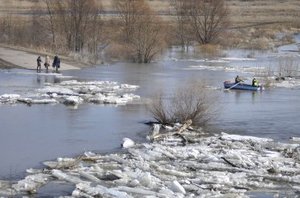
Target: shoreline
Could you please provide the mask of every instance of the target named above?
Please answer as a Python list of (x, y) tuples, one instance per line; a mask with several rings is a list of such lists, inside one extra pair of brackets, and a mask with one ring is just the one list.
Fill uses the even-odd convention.
[[(0, 69), (11, 69), (16, 68), (21, 69), (36, 70), (37, 65), (36, 60), (38, 56), (41, 56), (43, 62), (42, 63), (42, 69), (44, 69), (43, 63), (45, 58), (43, 57), (47, 55), (50, 57), (50, 63), (52, 63), (52, 60), (54, 56), (53, 54), (45, 53), (43, 52), (39, 53), (39, 52), (28, 49), (24, 49), (23, 47), (17, 47), (1, 44), (0, 45)], [(67, 70), (81, 69), (90, 66), (89, 64), (83, 63), (70, 58), (71, 57), (66, 57), (61, 55), (57, 55), (61, 58), (61, 67), (62, 68), (58, 69), (62, 71)], [(50, 68), (52, 68), (51, 65)]]

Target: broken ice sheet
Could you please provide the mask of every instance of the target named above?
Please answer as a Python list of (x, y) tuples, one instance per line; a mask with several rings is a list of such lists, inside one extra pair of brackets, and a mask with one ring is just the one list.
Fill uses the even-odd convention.
[(105, 81), (92, 81), (80, 82), (76, 80), (69, 80), (67, 81), (63, 81), (59, 83), (45, 83), (45, 87), (34, 90), (29, 91), (28, 93), (19, 95), (17, 94), (4, 94), (0, 96), (0, 104), (10, 104), (21, 103), (29, 105), (38, 104), (52, 104), (61, 103), (70, 106), (77, 106), (83, 103), (109, 104), (118, 105), (124, 105), (131, 101), (140, 99), (140, 96), (134, 94), (129, 92), (135, 91), (139, 87), (135, 85), (123, 84), (118, 84), (117, 82)]
[(277, 143), (270, 139), (247, 136), (233, 135), (223, 133), (213, 136), (203, 137), (195, 132), (185, 131), (180, 134), (198, 141), (182, 145), (173, 145), (165, 144), (170, 138), (160, 139), (151, 143), (137, 143), (131, 144), (130, 148), (124, 148), (121, 153), (106, 154), (102, 155), (97, 153), (87, 152), (76, 158), (59, 158), (55, 161), (43, 163), (49, 167), (39, 170), (28, 170), (29, 176), (22, 180), (4, 185), (5, 189), (0, 187), (0, 193), (4, 194), (10, 189), (16, 195), (21, 195), (31, 192), (38, 192), (38, 188), (51, 182), (63, 182), (74, 186), (73, 192), (69, 192), (74, 197), (90, 197), (99, 196), (122, 197), (141, 197), (145, 196), (154, 197), (210, 197), (214, 196), (247, 197), (248, 193), (253, 191), (279, 193), (284, 190), (293, 195), (299, 191), (300, 179), (300, 169), (297, 144)]

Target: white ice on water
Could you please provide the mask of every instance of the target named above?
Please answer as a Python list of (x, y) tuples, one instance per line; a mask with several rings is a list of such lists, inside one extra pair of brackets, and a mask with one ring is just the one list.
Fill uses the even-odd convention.
[(3, 103), (9, 103), (11, 104), (16, 103), (16, 102), (21, 96), (18, 94), (4, 94), (0, 96), (0, 104)]
[(276, 87), (285, 88), (300, 88), (300, 79), (290, 78), (288, 78), (288, 79), (274, 83), (272, 84)]
[(227, 58), (222, 58), (222, 60), (231, 61), (254, 61), (257, 59), (253, 58), (248, 58), (234, 57), (225, 57)]
[(184, 70), (204, 70), (217, 71), (232, 72), (236, 72), (250, 74), (256, 75), (254, 74), (258, 72), (259, 71), (263, 71), (266, 69), (263, 67), (258, 67), (260, 68), (254, 67), (240, 67), (226, 66), (208, 65), (191, 65), (182, 69)]
[(32, 91), (22, 95), (14, 94), (4, 94), (0, 96), (0, 104), (7, 104), (24, 103), (29, 105), (36, 104), (48, 104), (63, 103), (61, 104), (76, 106), (80, 104), (85, 102), (89, 103), (106, 104), (122, 105), (126, 104), (131, 101), (140, 99), (140, 96), (130, 93), (136, 90), (139, 87), (135, 85), (123, 84), (118, 84), (117, 82), (107, 81), (94, 81), (80, 82), (76, 80), (69, 80), (67, 81), (63, 81), (60, 83), (45, 83), (45, 87)]
[[(200, 136), (198, 132), (186, 131), (180, 133), (185, 139), (169, 135), (159, 138), (160, 133), (156, 131), (163, 127), (154, 126), (155, 131), (152, 135), (156, 135), (157, 141), (151, 143), (133, 144), (121, 153), (108, 154), (104, 155), (88, 152), (76, 158), (59, 158), (55, 161), (44, 162), (45, 168), (38, 170), (29, 170), (26, 178), (10, 185), (4, 181), (0, 181), (0, 196), (10, 193), (17, 196), (37, 192), (40, 187), (51, 182), (64, 182), (74, 185), (72, 197), (93, 197), (97, 196), (108, 197), (224, 197), (247, 197), (247, 192), (255, 191), (270, 192), (279, 194), (283, 192), (292, 196), (299, 192), (300, 178), (300, 144), (282, 143), (275, 142), (271, 139), (248, 136), (232, 135), (224, 133), (211, 136)], [(125, 138), (124, 142), (128, 141), (132, 143), (131, 139)], [(183, 143), (184, 139), (188, 142)]]

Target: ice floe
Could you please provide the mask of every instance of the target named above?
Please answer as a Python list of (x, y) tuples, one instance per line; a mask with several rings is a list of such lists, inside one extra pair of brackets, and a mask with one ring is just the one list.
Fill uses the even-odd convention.
[(224, 66), (219, 66), (213, 65), (209, 66), (205, 65), (191, 65), (186, 68), (183, 68), (183, 70), (206, 70), (217, 71), (234, 72), (239, 72), (243, 73), (254, 74), (264, 70), (266, 68), (262, 67), (258, 67), (260, 68), (254, 67), (242, 67)]
[(229, 61), (254, 61), (257, 59), (251, 58), (247, 58), (233, 57), (224, 57), (226, 58), (222, 58), (222, 60)]
[(116, 105), (125, 104), (131, 101), (136, 100), (140, 98), (140, 96), (130, 93), (136, 90), (139, 87), (135, 85), (123, 84), (118, 84), (117, 82), (105, 81), (94, 81), (82, 82), (75, 80), (69, 80), (67, 81), (63, 81), (60, 83), (45, 83), (44, 87), (35, 90), (22, 95), (16, 94), (5, 94), (0, 96), (0, 103), (4, 104), (24, 103), (29, 105), (36, 104), (48, 104), (63, 103), (61, 104), (76, 106), (80, 104), (85, 102), (89, 103), (106, 104), (112, 104)]
[(0, 96), (0, 103), (8, 103), (12, 104), (16, 102), (21, 96), (18, 94), (4, 94)]
[(300, 79), (289, 78), (283, 81), (274, 81), (273, 86), (277, 87), (286, 88), (299, 88), (300, 86)]
[(186, 61), (195, 62), (199, 62), (214, 63), (228, 63), (229, 61), (222, 58), (223, 59), (174, 59), (172, 60), (179, 61)]
[(24, 179), (14, 182), (0, 181), (0, 196), (12, 195), (21, 196), (33, 193), (38, 193), (39, 188), (51, 182), (62, 182), (74, 185), (73, 191), (68, 193), (73, 197), (177, 197), (247, 197), (252, 191), (261, 192), (271, 192), (279, 195), (282, 191), (292, 196), (296, 196), (300, 189), (300, 148), (298, 144), (276, 142), (269, 138), (235, 135), (224, 133), (209, 135), (200, 129), (194, 130), (188, 125), (163, 126), (155, 124), (152, 131), (149, 135), (152, 142), (144, 143), (135, 143), (126, 137), (123, 141), (131, 144), (120, 153), (104, 154), (99, 154), (91, 152), (86, 152), (82, 155), (75, 158), (59, 158), (55, 161), (44, 162), (45, 168), (39, 170), (29, 169), (28, 174)]
[(197, 65), (192, 65), (187, 68), (184, 68), (184, 70), (207, 70), (218, 71), (225, 70), (226, 68), (222, 66), (213, 66)]

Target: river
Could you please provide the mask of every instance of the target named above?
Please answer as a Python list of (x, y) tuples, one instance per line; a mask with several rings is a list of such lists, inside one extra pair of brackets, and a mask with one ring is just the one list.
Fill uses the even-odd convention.
[[(193, 80), (198, 81), (204, 81), (216, 94), (218, 109), (216, 117), (210, 124), (209, 130), (213, 132), (222, 132), (233, 133), (263, 137), (269, 137), (278, 141), (287, 142), (291, 136), (299, 136), (300, 130), (300, 107), (299, 103), (300, 93), (300, 87), (286, 88), (272, 87), (261, 92), (233, 91), (224, 91), (222, 83), (226, 80), (233, 80), (237, 74), (250, 80), (254, 75), (250, 69), (273, 66), (284, 53), (293, 54), (295, 61), (300, 62), (299, 56), (295, 56), (295, 52), (275, 52), (264, 54), (257, 52), (251, 52), (251, 58), (247, 58), (248, 51), (229, 51), (226, 58), (201, 59), (191, 55), (187, 56), (176, 49), (171, 49), (160, 61), (149, 64), (116, 63), (108, 65), (100, 65), (80, 70), (64, 71), (63, 76), (70, 76), (74, 79), (89, 81), (90, 80), (107, 80), (141, 86), (134, 94), (140, 95), (143, 102), (134, 103), (123, 106), (107, 106), (92, 104), (81, 104), (76, 109), (61, 104), (51, 105), (35, 105), (29, 106), (21, 104), (13, 105), (4, 104), (0, 106), (0, 118), (1, 122), (0, 137), (0, 179), (12, 179), (24, 177), (26, 168), (42, 166), (41, 162), (62, 156), (72, 156), (80, 154), (86, 151), (93, 151), (103, 153), (119, 151), (122, 138), (127, 137), (139, 142), (147, 141), (145, 137), (150, 129), (144, 122), (153, 120), (144, 103), (156, 93), (162, 91), (167, 95), (172, 93), (175, 88)], [(0, 95), (6, 93), (23, 93), (43, 86), (45, 82), (61, 81), (56, 76), (36, 74), (34, 70), (10, 69), (12, 70), (0, 70)]]

